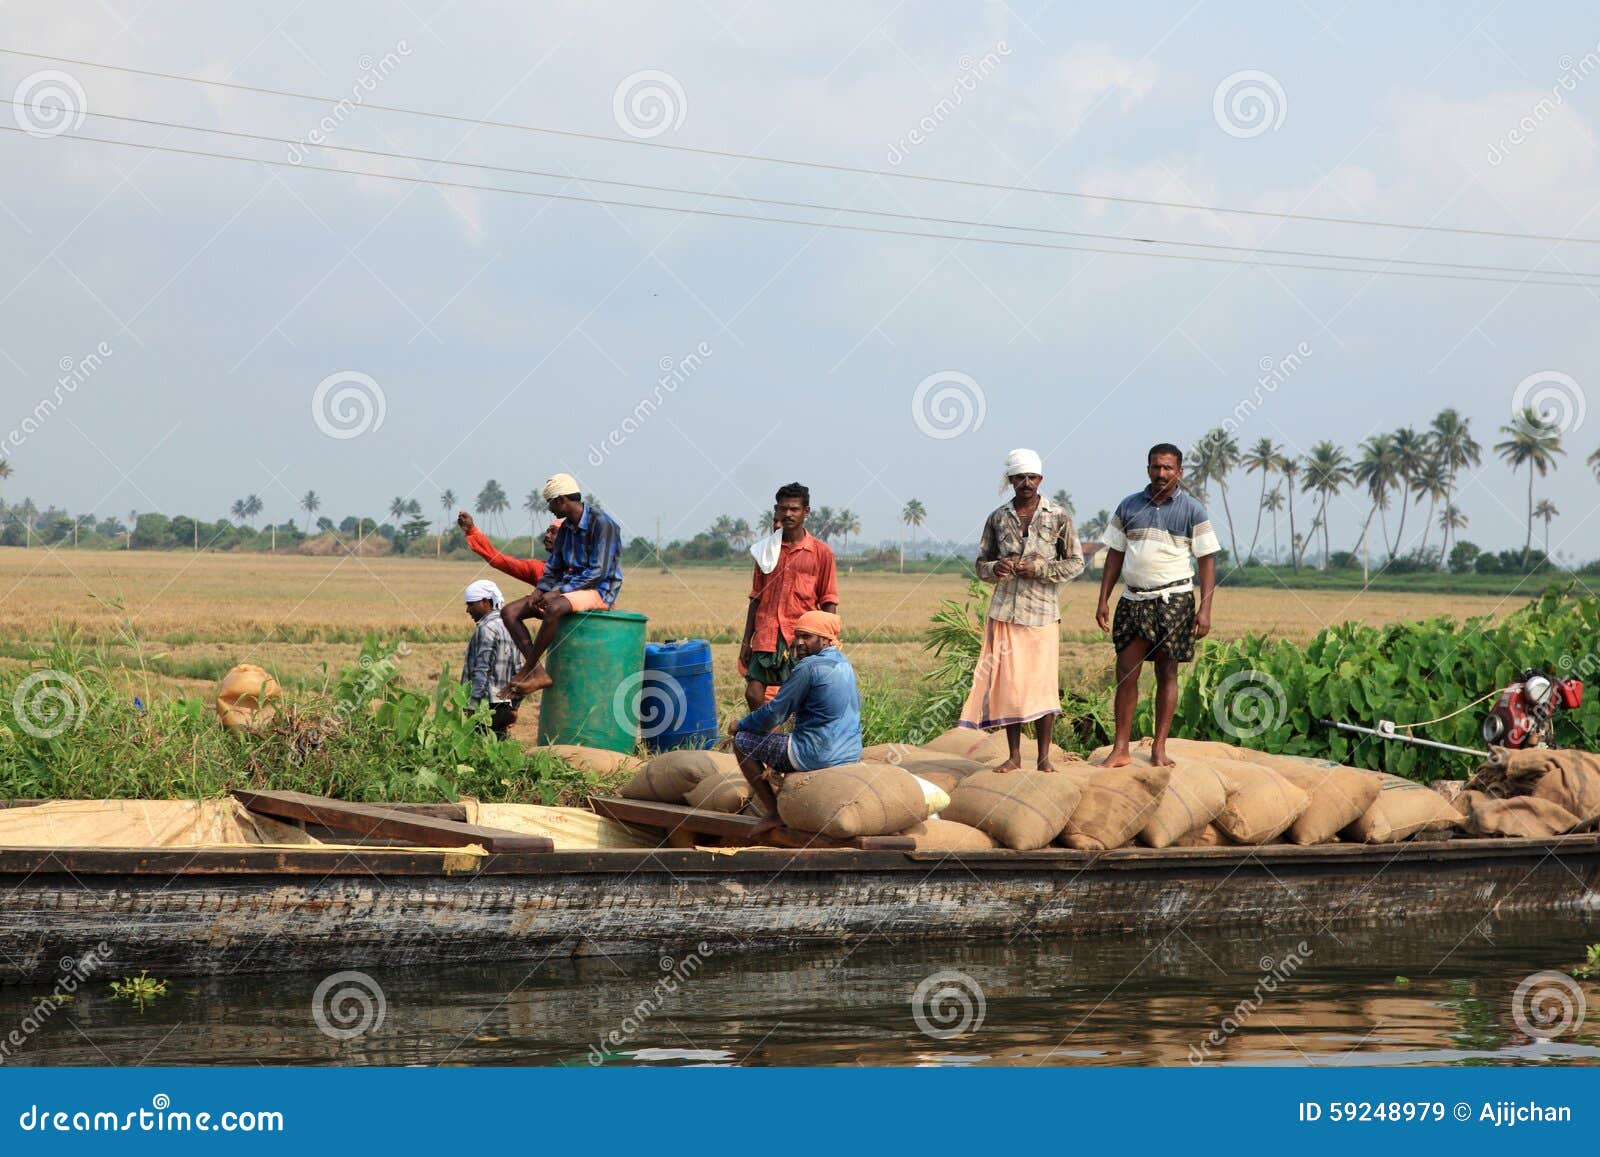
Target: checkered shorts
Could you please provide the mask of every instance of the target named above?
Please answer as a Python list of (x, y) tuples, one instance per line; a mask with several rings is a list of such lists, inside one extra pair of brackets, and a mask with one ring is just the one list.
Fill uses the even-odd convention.
[(796, 770), (789, 757), (790, 734), (782, 732), (768, 732), (764, 733), (740, 731), (734, 735), (734, 749), (737, 754), (747, 757), (783, 775)]
[(1150, 645), (1146, 655), (1146, 661), (1166, 656), (1180, 662), (1192, 660), (1195, 649), (1195, 603), (1193, 591), (1188, 591), (1168, 597), (1143, 600), (1119, 599), (1114, 615), (1112, 633), (1114, 647), (1119, 653), (1137, 639), (1143, 639)]

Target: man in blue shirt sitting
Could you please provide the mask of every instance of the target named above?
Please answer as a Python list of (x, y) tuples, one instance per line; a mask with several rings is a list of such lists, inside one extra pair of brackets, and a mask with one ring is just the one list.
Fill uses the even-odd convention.
[[(862, 752), (859, 690), (852, 666), (836, 645), (842, 630), (840, 617), (833, 613), (815, 610), (802, 614), (794, 625), (792, 652), (798, 658), (791, 675), (771, 701), (729, 724), (738, 764), (762, 806), (765, 818), (751, 834), (760, 835), (779, 826), (775, 788), (788, 772), (807, 771), (858, 762)], [(772, 730), (793, 715), (794, 729), (788, 734)]]

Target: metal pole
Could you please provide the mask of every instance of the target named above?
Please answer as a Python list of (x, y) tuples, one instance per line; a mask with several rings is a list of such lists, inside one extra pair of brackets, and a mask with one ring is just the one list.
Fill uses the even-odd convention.
[(1392, 721), (1381, 720), (1378, 728), (1369, 728), (1325, 719), (1319, 721), (1322, 725), (1345, 731), (1368, 735), (1381, 739), (1394, 741), (1487, 758), (1490, 753), (1484, 750), (1474, 749), (1394, 733)]

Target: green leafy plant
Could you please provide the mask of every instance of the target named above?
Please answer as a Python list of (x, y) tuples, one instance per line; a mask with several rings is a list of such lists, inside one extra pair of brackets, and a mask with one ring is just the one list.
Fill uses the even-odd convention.
[[(1253, 635), (1229, 642), (1203, 641), (1181, 688), (1173, 729), (1176, 735), (1234, 743), (1264, 751), (1321, 757), (1420, 779), (1468, 774), (1475, 758), (1342, 733), (1320, 725), (1322, 719), (1373, 725), (1382, 718), (1401, 724), (1437, 719), (1510, 682), (1527, 666), (1589, 678), (1600, 668), (1600, 597), (1577, 597), (1564, 588), (1553, 587), (1497, 624), (1484, 617), (1460, 622), (1444, 617), (1377, 628), (1349, 622), (1328, 626), (1305, 644)], [(1578, 710), (1556, 715), (1556, 743), (1595, 750), (1600, 741), (1600, 699), (1589, 695)], [(1420, 738), (1480, 749), (1481, 709), (1472, 709), (1415, 731)], [(1233, 715), (1231, 697), (1248, 687), (1260, 688), (1255, 714), (1241, 721)], [(1135, 719), (1136, 734), (1149, 734), (1152, 706), (1145, 700)]]
[(130, 1000), (142, 1012), (148, 1004), (157, 998), (168, 994), (168, 986), (166, 981), (147, 976), (147, 970), (142, 970), (138, 976), (110, 982), (114, 997)]
[(1581, 979), (1600, 980), (1600, 942), (1587, 947), (1585, 963), (1573, 969), (1573, 975)]

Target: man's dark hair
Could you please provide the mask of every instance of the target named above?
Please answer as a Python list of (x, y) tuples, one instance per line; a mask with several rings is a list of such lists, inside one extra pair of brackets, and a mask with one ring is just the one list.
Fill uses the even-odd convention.
[(1147, 462), (1159, 455), (1169, 455), (1174, 457), (1181, 469), (1183, 462), (1183, 452), (1179, 447), (1171, 443), (1163, 442), (1152, 446), (1147, 453)]
[(809, 509), (809, 488), (798, 482), (791, 482), (780, 487), (776, 492), (775, 501), (780, 503), (786, 499), (797, 498), (802, 502), (803, 506)]

